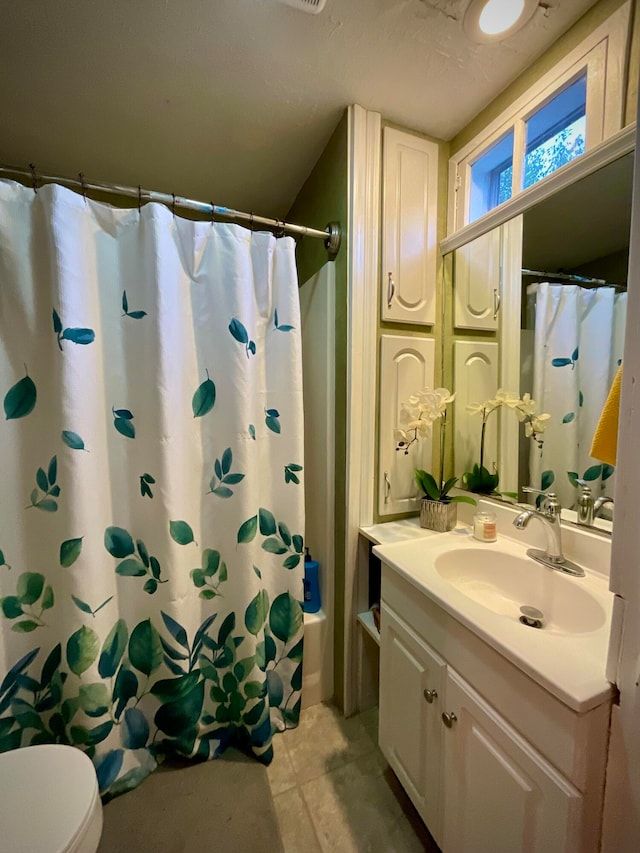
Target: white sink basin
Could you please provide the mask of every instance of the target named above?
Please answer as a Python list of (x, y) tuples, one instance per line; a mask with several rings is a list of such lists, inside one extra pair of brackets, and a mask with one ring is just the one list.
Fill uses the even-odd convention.
[[(538, 682), (575, 711), (584, 712), (606, 700), (612, 691), (605, 674), (613, 598), (604, 575), (587, 570), (585, 577), (573, 577), (542, 565), (528, 556), (526, 545), (503, 536), (491, 545), (474, 540), (468, 528), (460, 527), (448, 533), (429, 535), (391, 544), (375, 546), (374, 552), (390, 570), (396, 573)], [(541, 630), (520, 623), (520, 607), (529, 605), (543, 612), (543, 622)]]
[(571, 634), (595, 631), (605, 625), (606, 613), (603, 607), (584, 586), (580, 586), (580, 580), (549, 569), (527, 556), (523, 557), (486, 547), (481, 550), (474, 548), (461, 548), (439, 554), (434, 558), (434, 568), (441, 577), (470, 599), (497, 614), (519, 619), (521, 605), (533, 606), (543, 613), (543, 628)]

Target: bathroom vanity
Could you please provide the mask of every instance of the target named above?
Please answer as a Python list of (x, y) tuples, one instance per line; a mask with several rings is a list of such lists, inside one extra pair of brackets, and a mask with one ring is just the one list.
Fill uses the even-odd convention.
[[(524, 544), (502, 537), (491, 546), (474, 541), (468, 527), (460, 526), (452, 532), (374, 547), (373, 552), (382, 561), (379, 708), (379, 745), (443, 853), (458, 851), (505, 853), (520, 851), (595, 851), (599, 849), (608, 732), (613, 689), (604, 676), (612, 602), (605, 576), (588, 570), (585, 578), (571, 578), (528, 559)], [(541, 630), (519, 622), (519, 605), (533, 605), (545, 614)]]

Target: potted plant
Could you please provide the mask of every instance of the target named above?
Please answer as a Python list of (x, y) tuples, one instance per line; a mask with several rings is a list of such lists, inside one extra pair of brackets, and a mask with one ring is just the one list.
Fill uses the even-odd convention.
[(444, 481), (444, 466), (447, 417), (447, 405), (456, 397), (445, 388), (431, 390), (426, 388), (418, 394), (411, 396), (408, 401), (401, 406), (400, 421), (404, 428), (395, 430), (396, 449), (407, 455), (414, 442), (431, 434), (432, 426), (435, 421), (440, 420), (439, 448), (439, 476), (437, 481), (432, 474), (424, 470), (416, 468), (414, 472), (415, 481), (423, 493), (420, 514), (420, 525), (424, 528), (445, 532), (455, 527), (457, 520), (457, 503), (464, 502), (475, 505), (476, 501), (468, 496), (453, 496), (449, 494), (458, 478), (454, 476)]
[(537, 414), (535, 401), (531, 399), (530, 394), (526, 392), (522, 399), (513, 393), (498, 388), (495, 398), (479, 403), (472, 403), (467, 406), (467, 413), (472, 414), (482, 414), (482, 421), (480, 443), (480, 463), (474, 463), (472, 470), (463, 474), (462, 479), (463, 484), (471, 491), (475, 493), (490, 495), (505, 495), (517, 499), (517, 494), (498, 491), (499, 475), (498, 471), (490, 472), (484, 465), (484, 449), (486, 426), (489, 416), (498, 409), (504, 406), (514, 410), (520, 422), (525, 423), (525, 435), (536, 440), (541, 449), (542, 445), (541, 434), (546, 428), (550, 415), (545, 413)]

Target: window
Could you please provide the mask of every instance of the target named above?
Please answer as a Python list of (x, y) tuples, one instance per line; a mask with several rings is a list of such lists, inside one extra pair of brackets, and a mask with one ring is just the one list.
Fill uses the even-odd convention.
[(624, 75), (631, 4), (626, 2), (553, 68), (545, 74), (479, 135), (450, 159), (449, 235), (480, 218), (594, 147), (621, 129), (625, 90)]
[(527, 188), (550, 174), (557, 169), (584, 153), (586, 134), (586, 112), (587, 78), (585, 71), (578, 79), (531, 116), (526, 122), (526, 141), (523, 183), (523, 188)]
[(512, 130), (506, 137), (494, 145), (471, 166), (471, 182), (470, 221), (475, 220), (499, 204), (511, 198), (512, 192), (513, 159), (514, 145), (514, 134)]

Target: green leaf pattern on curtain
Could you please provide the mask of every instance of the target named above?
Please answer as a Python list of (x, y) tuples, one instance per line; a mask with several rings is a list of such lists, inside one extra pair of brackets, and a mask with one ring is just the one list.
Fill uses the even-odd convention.
[[(41, 743), (75, 744), (92, 757), (105, 800), (136, 787), (156, 766), (160, 755), (171, 750), (190, 757), (217, 757), (233, 742), (268, 764), (274, 732), (297, 724), (302, 699), (302, 616), (303, 492), (286, 485), (301, 483), (303, 466), (299, 315), (293, 241), (250, 232), (237, 226), (175, 220), (163, 207), (148, 204), (141, 212), (111, 209), (50, 184), (37, 194), (10, 181), (0, 184), (1, 221), (20, 223), (0, 238), (0, 250), (11, 258), (0, 295), (0, 386), (6, 419), (0, 423), (0, 457), (6, 506), (0, 523), (0, 646), (8, 670), (0, 673), (0, 751)], [(30, 266), (33, 235), (63, 243), (55, 248), (66, 262)], [(91, 226), (96, 242), (86, 239), (76, 220)], [(278, 325), (277, 304), (290, 323)], [(236, 358), (240, 342), (247, 357)]]

